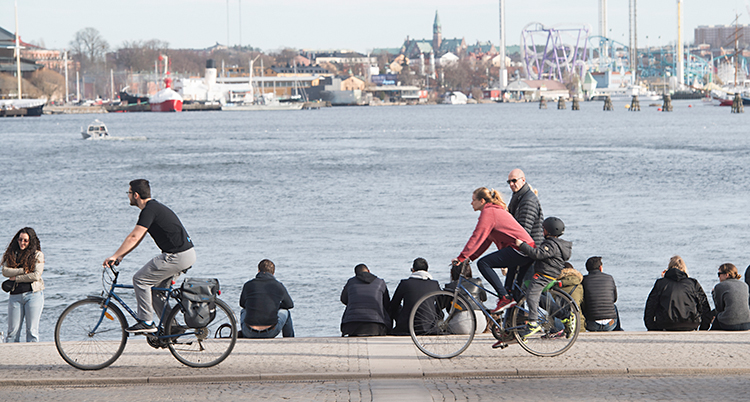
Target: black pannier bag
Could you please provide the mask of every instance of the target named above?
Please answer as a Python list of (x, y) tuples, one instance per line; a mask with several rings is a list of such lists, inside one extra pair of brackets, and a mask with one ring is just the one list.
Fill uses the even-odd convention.
[(215, 301), (220, 288), (218, 279), (214, 278), (186, 278), (181, 287), (181, 302), (184, 312), (184, 317), (186, 325), (191, 328), (201, 328), (205, 327), (214, 319), (216, 311)]

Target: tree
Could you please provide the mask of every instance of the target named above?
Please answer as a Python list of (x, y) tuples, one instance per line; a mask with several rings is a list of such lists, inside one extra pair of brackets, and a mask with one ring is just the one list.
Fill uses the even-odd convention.
[(103, 63), (105, 62), (105, 55), (109, 48), (109, 44), (100, 34), (95, 28), (88, 27), (77, 32), (74, 38), (70, 43), (72, 58), (80, 64), (83, 72), (94, 72), (91, 70), (102, 70)]
[(153, 71), (155, 62), (161, 54), (166, 54), (169, 47), (169, 43), (155, 39), (147, 41), (140, 41), (124, 42), (122, 46), (115, 52), (115, 63), (118, 70), (122, 69), (134, 72), (138, 72)]

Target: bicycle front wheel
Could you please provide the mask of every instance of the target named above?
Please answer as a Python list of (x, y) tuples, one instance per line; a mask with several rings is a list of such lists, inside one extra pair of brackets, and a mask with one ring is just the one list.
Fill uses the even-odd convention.
[(436, 358), (452, 358), (466, 350), (472, 341), (476, 330), (476, 318), (471, 304), (464, 298), (447, 291), (435, 291), (425, 295), (417, 301), (409, 317), (409, 328), (411, 337), (416, 346), (428, 356)]
[(539, 304), (537, 321), (542, 330), (532, 334), (526, 329), (528, 306), (526, 297), (522, 298), (513, 311), (511, 322), (514, 334), (522, 348), (534, 355), (548, 357), (558, 356), (572, 347), (576, 340), (580, 331), (580, 310), (577, 304), (568, 294), (561, 290), (553, 287), (549, 291), (542, 293)]
[(127, 337), (125, 330), (127, 323), (124, 316), (118, 307), (110, 303), (105, 309), (103, 305), (105, 299), (97, 297), (77, 301), (66, 308), (60, 316), (55, 327), (54, 338), (56, 347), (61, 357), (70, 365), (81, 370), (98, 370), (110, 365), (119, 358), (125, 348)]
[(171, 353), (180, 362), (190, 367), (211, 367), (220, 363), (230, 354), (236, 342), (238, 328), (234, 314), (228, 305), (220, 299), (215, 300), (215, 316), (208, 326), (201, 328), (189, 328), (185, 322), (184, 313), (179, 303), (173, 308), (168, 317), (165, 327), (166, 336), (176, 335), (166, 339)]

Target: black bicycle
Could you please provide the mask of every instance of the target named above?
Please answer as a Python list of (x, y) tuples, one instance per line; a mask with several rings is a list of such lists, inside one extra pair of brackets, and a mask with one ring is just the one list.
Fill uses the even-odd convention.
[[(90, 296), (67, 307), (60, 316), (56, 324), (54, 336), (56, 348), (63, 359), (72, 366), (82, 370), (97, 370), (109, 366), (119, 358), (126, 345), (128, 334), (125, 330), (128, 326), (125, 316), (117, 305), (118, 303), (137, 321), (136, 313), (115, 293), (116, 289), (133, 289), (133, 285), (117, 284), (119, 273), (114, 267), (103, 267), (102, 282), (104, 289), (101, 296)], [(231, 353), (236, 342), (238, 329), (234, 314), (227, 304), (217, 298), (215, 302), (215, 316), (207, 326), (200, 328), (191, 328), (186, 324), (181, 299), (181, 290), (173, 287), (174, 279), (168, 288), (152, 288), (156, 290), (165, 292), (166, 299), (156, 333), (145, 333), (148, 344), (157, 349), (168, 348), (173, 356), (182, 363), (191, 367), (210, 367), (220, 363)], [(172, 307), (169, 303), (171, 298), (177, 303)]]

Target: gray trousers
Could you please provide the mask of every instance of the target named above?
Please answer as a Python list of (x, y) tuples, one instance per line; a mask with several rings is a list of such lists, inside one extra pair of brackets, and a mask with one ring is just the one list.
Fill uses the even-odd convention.
[(142, 267), (139, 271), (134, 274), (133, 279), (134, 290), (137, 302), (137, 315), (139, 320), (146, 321), (152, 321), (152, 311), (154, 306), (156, 313), (156, 321), (160, 320), (165, 304), (166, 298), (163, 292), (152, 291), (151, 287), (158, 287), (167, 288), (172, 279), (178, 277), (182, 271), (192, 266), (196, 260), (196, 254), (194, 248), (178, 253), (163, 253), (156, 256)]

